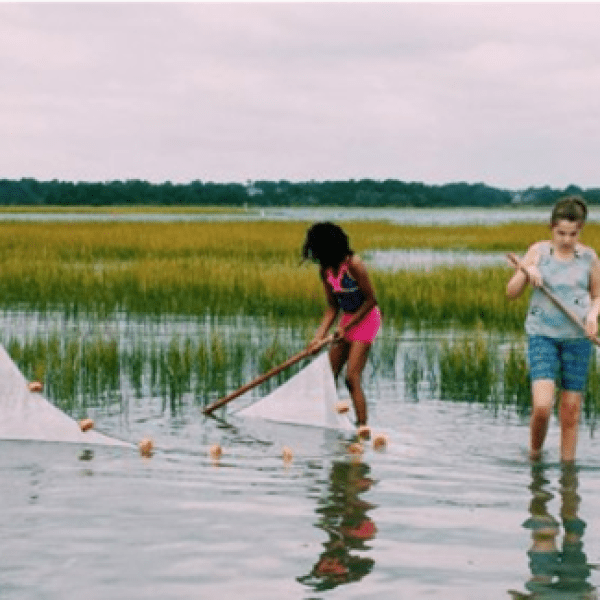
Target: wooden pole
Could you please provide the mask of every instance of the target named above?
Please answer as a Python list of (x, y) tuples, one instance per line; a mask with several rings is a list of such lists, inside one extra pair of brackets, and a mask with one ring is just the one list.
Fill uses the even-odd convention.
[(216, 409), (222, 406), (271, 378), (303, 359), (315, 353), (334, 340), (335, 335), (331, 335), (319, 342), (315, 348), (310, 349), (305, 349), (290, 358), (283, 363), (275, 367), (222, 398), (214, 402), (203, 409), (203, 414), (210, 415)]
[[(566, 316), (584, 332), (585, 332), (585, 325), (583, 321), (548, 289), (546, 285), (543, 282), (539, 289), (561, 310), (563, 311)], [(528, 276), (526, 269), (515, 254), (509, 253), (507, 257), (514, 266), (524, 272)], [(588, 338), (596, 344), (600, 346), (600, 340), (598, 337)]]

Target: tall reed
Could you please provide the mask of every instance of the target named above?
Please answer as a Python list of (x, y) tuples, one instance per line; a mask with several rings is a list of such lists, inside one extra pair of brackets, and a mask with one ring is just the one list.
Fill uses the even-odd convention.
[[(324, 307), (323, 293), (314, 265), (298, 266), (299, 251), (308, 223), (238, 223), (68, 223), (0, 223), (0, 306), (44, 311), (58, 308), (68, 314), (109, 314), (118, 310), (141, 314), (161, 314), (267, 315), (295, 322), (318, 315)], [(509, 304), (504, 298), (504, 286), (512, 271), (507, 267), (477, 269), (460, 267), (433, 269), (428, 272), (387, 272), (371, 270), (377, 296), (387, 321), (399, 326), (444, 326), (456, 324), (470, 327), (480, 322), (486, 327), (519, 330), (524, 315), (524, 300)], [(406, 227), (383, 223), (344, 223), (356, 250), (417, 247), (520, 250), (545, 232), (532, 226)], [(600, 239), (597, 229), (590, 225), (589, 239)]]
[(459, 342), (443, 342), (440, 354), (440, 393), (443, 398), (458, 400), (467, 400), (481, 402), (492, 402), (496, 397), (497, 370), (495, 364), (495, 353), (483, 336), (477, 336), (473, 339), (467, 337)]
[[(139, 340), (125, 344), (117, 338), (66, 338), (53, 335), (23, 340), (12, 338), (7, 343), (8, 351), (27, 378), (45, 382), (44, 394), (64, 410), (76, 416), (84, 416), (89, 410), (113, 408), (126, 412), (129, 399), (143, 400), (158, 398), (165, 413), (176, 414), (195, 405), (201, 407), (221, 397), (298, 352), (307, 340), (276, 336), (268, 340), (254, 340), (244, 332), (227, 336), (216, 332), (206, 338), (174, 335), (162, 342)], [(457, 335), (438, 341), (434, 339), (403, 347), (394, 336), (381, 337), (374, 346), (365, 383), (369, 395), (375, 394), (380, 383), (386, 382), (394, 386), (402, 378), (405, 398), (420, 401), (436, 398), (447, 401), (480, 403), (493, 410), (514, 408), (521, 415), (528, 415), (531, 407), (530, 386), (523, 340), (500, 344), (482, 329), (469, 335)], [(594, 422), (600, 410), (600, 371), (594, 354), (583, 409), (587, 422)], [(264, 395), (303, 367), (301, 362), (251, 392), (254, 398)]]

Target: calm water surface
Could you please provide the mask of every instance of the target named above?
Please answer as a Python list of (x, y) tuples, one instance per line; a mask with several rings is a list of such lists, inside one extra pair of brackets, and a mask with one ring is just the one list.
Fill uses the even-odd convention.
[[(220, 598), (231, 600), (400, 599), (489, 600), (517, 598), (580, 599), (594, 597), (599, 578), (594, 566), (600, 561), (600, 463), (597, 443), (586, 425), (582, 428), (577, 469), (562, 469), (557, 459), (558, 431), (553, 422), (543, 464), (533, 468), (526, 459), (527, 423), (507, 409), (495, 413), (483, 406), (423, 397), (417, 402), (406, 397), (402, 380), (389, 375), (367, 379), (373, 432), (388, 434), (387, 450), (378, 453), (369, 443), (361, 459), (352, 458), (348, 451), (351, 435), (235, 417), (207, 418), (191, 403), (174, 416), (163, 412), (158, 399), (144, 398), (129, 403), (127, 413), (97, 410), (93, 415), (98, 430), (135, 443), (145, 436), (153, 437), (158, 449), (150, 460), (140, 457), (136, 449), (128, 450), (40, 443), (0, 442), (0, 527), (3, 537), (0, 595), (3, 599), (108, 600)], [(224, 451), (217, 463), (210, 458), (209, 447), (218, 442)], [(281, 456), (284, 445), (294, 450), (292, 463), (285, 463)]]

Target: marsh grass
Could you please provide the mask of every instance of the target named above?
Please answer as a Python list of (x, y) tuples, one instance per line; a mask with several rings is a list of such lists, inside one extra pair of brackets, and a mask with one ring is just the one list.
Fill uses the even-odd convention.
[(493, 402), (497, 397), (497, 373), (495, 362), (496, 355), (489, 342), (481, 335), (452, 342), (444, 341), (440, 350), (439, 363), (439, 388), (441, 397), (452, 400), (468, 400), (482, 403)]
[(531, 403), (531, 387), (528, 370), (524, 344), (516, 344), (512, 343), (504, 355), (503, 366), (503, 393), (504, 403), (508, 405), (514, 405), (519, 414), (526, 414), (529, 412)]
[[(119, 338), (108, 339), (83, 337), (73, 338), (60, 337), (56, 334), (21, 340), (10, 338), (6, 345), (7, 351), (28, 380), (38, 380), (44, 382), (44, 395), (62, 409), (78, 417), (84, 416), (90, 408), (122, 409), (130, 399), (160, 398), (163, 412), (177, 413), (190, 403), (202, 406), (222, 396), (282, 362), (300, 349), (277, 338), (267, 345), (252, 340), (245, 334), (226, 337), (216, 332), (205, 340), (189, 337), (174, 336), (164, 343), (138, 341), (123, 348)], [(303, 366), (297, 365), (256, 388), (256, 394), (266, 394)]]
[[(299, 265), (299, 250), (309, 223), (296, 222), (207, 223), (4, 223), (0, 223), (0, 307), (45, 311), (57, 309), (71, 315), (106, 315), (121, 311), (138, 314), (172, 315), (264, 315), (297, 323), (322, 312), (325, 299), (315, 265)], [(394, 273), (371, 270), (377, 296), (386, 320), (400, 328), (404, 326), (421, 327), (474, 326), (481, 322), (485, 327), (517, 331), (522, 326), (525, 298), (513, 303), (504, 300), (504, 287), (512, 271), (507, 267), (490, 268), (443, 267), (421, 272), (398, 271)], [(376, 222), (344, 223), (356, 251), (396, 248), (427, 248), (523, 251), (529, 243), (547, 235), (547, 227), (527, 224), (449, 227), (410, 227)], [(590, 224), (584, 229), (589, 244), (600, 238), (598, 226)]]
[[(0, 223), (0, 308), (37, 312), (58, 310), (78, 321), (116, 313), (160, 320), (168, 316), (248, 316), (265, 318), (299, 332), (308, 340), (326, 303), (315, 265), (299, 265), (299, 250), (309, 223), (298, 222), (70, 223), (4, 223)], [(408, 397), (426, 388), (447, 399), (473, 401), (496, 405), (515, 405), (526, 413), (529, 405), (529, 388), (524, 354), (518, 343), (501, 353), (487, 335), (496, 332), (513, 335), (522, 332), (527, 297), (507, 303), (503, 290), (513, 270), (504, 267), (472, 268), (457, 266), (418, 271), (370, 271), (387, 329), (423, 331), (468, 330), (474, 334), (413, 354), (398, 352), (393, 340), (378, 341), (386, 351), (373, 352), (372, 363), (376, 375), (394, 377), (402, 371)], [(10, 351), (29, 378), (45, 380), (47, 393), (63, 407), (81, 410), (95, 404), (118, 404), (125, 397), (161, 397), (164, 410), (178, 411), (187, 401), (204, 404), (238, 387), (301, 349), (296, 342), (277, 337), (265, 345), (242, 334), (223, 336), (216, 334), (202, 341), (188, 336), (169, 336), (168, 342), (135, 340), (124, 349), (118, 338), (95, 335), (73, 339), (57, 334), (41, 339), (10, 341)], [(523, 252), (531, 242), (548, 236), (547, 225), (515, 224), (490, 226), (430, 227), (401, 226), (372, 221), (343, 223), (357, 252), (395, 248), (418, 248)], [(584, 409), (591, 415), (599, 409), (600, 377), (594, 365)], [(600, 241), (600, 226), (590, 224), (584, 229), (583, 242), (596, 247)], [(285, 373), (256, 392), (264, 393), (287, 377)]]
[[(129, 402), (158, 399), (163, 413), (174, 415), (195, 406), (200, 408), (237, 388), (284, 361), (303, 348), (303, 340), (289, 336), (275, 336), (268, 341), (254, 339), (247, 333), (224, 335), (219, 331), (203, 339), (198, 336), (173, 336), (160, 342), (139, 340), (124, 344), (117, 338), (86, 337), (65, 339), (56, 334), (23, 340), (10, 339), (6, 348), (26, 377), (45, 382), (44, 395), (62, 409), (77, 417), (85, 417), (92, 408), (126, 413)], [(529, 415), (531, 400), (524, 342), (520, 339), (500, 345), (482, 329), (469, 335), (456, 336), (403, 348), (394, 336), (382, 337), (374, 347), (365, 383), (370, 396), (381, 381), (397, 382), (402, 377), (405, 400), (422, 401), (432, 398), (455, 402), (478, 403), (495, 412), (501, 409), (512, 410), (523, 416)], [(594, 424), (600, 407), (600, 371), (594, 356), (583, 408), (585, 420)], [(252, 391), (253, 398), (262, 397), (301, 369), (306, 362), (295, 365)]]
[(112, 340), (98, 340), (84, 341), (60, 338), (55, 335), (45, 338), (40, 337), (23, 343), (13, 338), (7, 343), (7, 350), (26, 378), (44, 382), (44, 395), (54, 401), (61, 409), (81, 416), (89, 406), (107, 406), (120, 403), (120, 358), (116, 342)]
[[(513, 409), (521, 416), (529, 416), (531, 409), (531, 386), (526, 355), (526, 344), (524, 340), (512, 342), (507, 346), (501, 347), (487, 335), (480, 333), (462, 339), (442, 342), (438, 358), (439, 370), (432, 380), (431, 389), (436, 391), (441, 399), (482, 403), (496, 411), (504, 406)], [(587, 385), (582, 402), (582, 413), (587, 421), (594, 425), (600, 410), (600, 369), (596, 350), (592, 355)], [(408, 382), (408, 391), (415, 388), (414, 380)], [(554, 405), (554, 412), (558, 415), (559, 401)], [(559, 391), (559, 382), (557, 381), (557, 398)], [(432, 368), (429, 373), (434, 374), (436, 369)]]

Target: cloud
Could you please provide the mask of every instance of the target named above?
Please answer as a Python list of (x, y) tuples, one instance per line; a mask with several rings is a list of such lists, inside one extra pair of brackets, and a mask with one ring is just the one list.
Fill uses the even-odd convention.
[(600, 43), (595, 31), (600, 4), (240, 3), (86, 3), (48, 4), (0, 4), (0, 75), (7, 84), (0, 100), (0, 135), (11, 142), (0, 147), (1, 176), (94, 180), (137, 178), (159, 181), (278, 179), (302, 180), (388, 178), (435, 183), (464, 180), (514, 188), (548, 184), (559, 187), (574, 183), (587, 187), (599, 186), (596, 168), (600, 134), (595, 105), (600, 85), (597, 61)]

